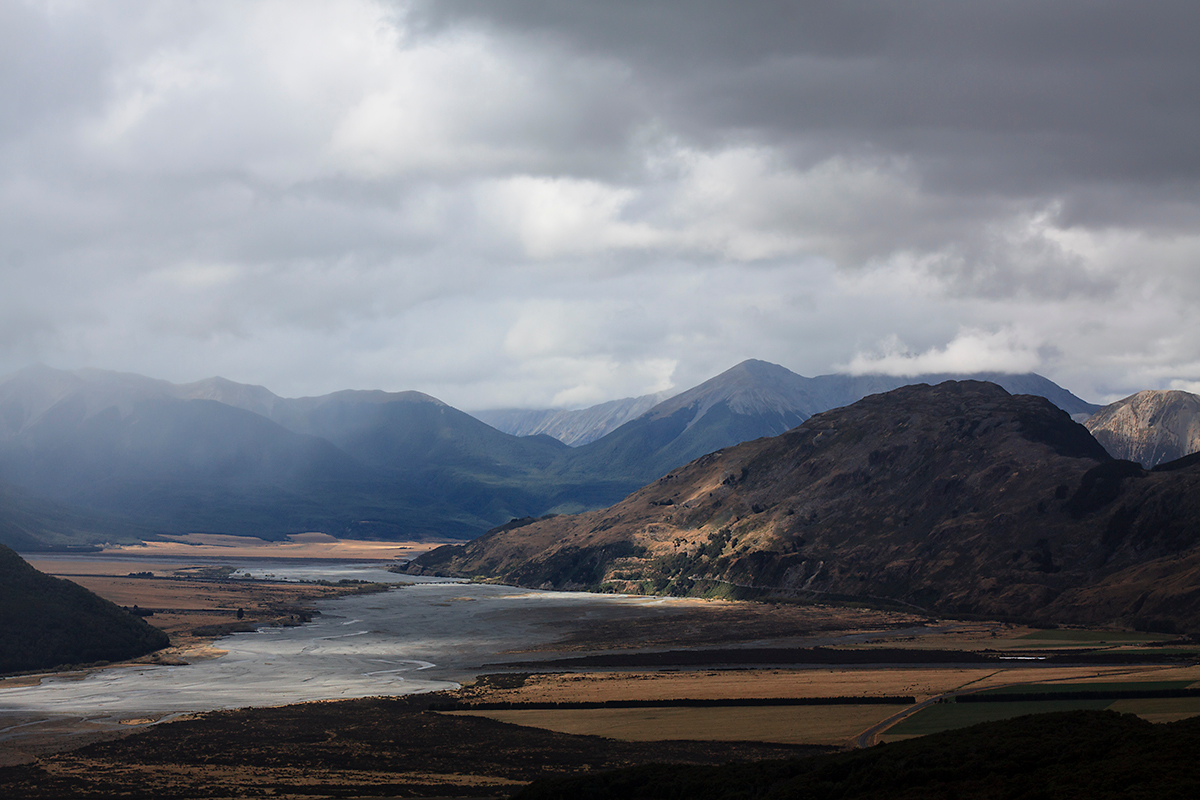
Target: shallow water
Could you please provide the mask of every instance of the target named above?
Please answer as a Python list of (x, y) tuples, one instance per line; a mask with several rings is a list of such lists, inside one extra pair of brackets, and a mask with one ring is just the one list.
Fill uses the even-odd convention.
[[(448, 689), (478, 673), (484, 664), (529, 659), (529, 655), (509, 651), (535, 649), (555, 641), (571, 621), (619, 613), (621, 606), (665, 604), (673, 601), (654, 598), (537, 591), (498, 586), (437, 582), (418, 582), (382, 593), (341, 598), (319, 604), (320, 614), (311, 624), (290, 628), (268, 628), (222, 638), (215, 644), (228, 655), (186, 666), (138, 666), (94, 671), (82, 677), (49, 676), (38, 686), (0, 688), (0, 716), (27, 719), (44, 715), (67, 715), (109, 722), (132, 717), (157, 716), (250, 706), (268, 706), (315, 700), (403, 694)], [(353, 571), (341, 577), (364, 577), (363, 570)], [(293, 570), (317, 569), (308, 564)]]

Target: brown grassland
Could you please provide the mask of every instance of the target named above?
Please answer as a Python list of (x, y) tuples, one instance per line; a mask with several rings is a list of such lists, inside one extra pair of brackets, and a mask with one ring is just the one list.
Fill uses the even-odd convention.
[[(174, 656), (209, 644), (214, 637), (236, 630), (249, 630), (266, 625), (299, 624), (313, 613), (317, 602), (361, 590), (355, 587), (289, 584), (258, 581), (201, 580), (196, 577), (212, 567), (180, 565), (153, 565), (155, 577), (130, 577), (131, 566), (127, 561), (117, 564), (100, 562), (96, 567), (85, 563), (30, 559), (31, 563), (38, 569), (70, 580), (119, 605), (154, 611), (146, 620), (171, 636), (172, 647), (164, 655)], [(243, 620), (237, 618), (238, 608), (243, 609)], [(112, 574), (120, 569), (125, 575)]]
[(446, 543), (437, 541), (425, 542), (387, 542), (341, 539), (322, 533), (312, 532), (289, 535), (285, 541), (269, 541), (252, 537), (217, 534), (189, 534), (163, 535), (162, 540), (135, 545), (118, 545), (107, 548), (104, 553), (115, 556), (143, 556), (193, 558), (209, 558), (328, 559), (346, 561), (393, 560), (399, 558), (412, 558)]

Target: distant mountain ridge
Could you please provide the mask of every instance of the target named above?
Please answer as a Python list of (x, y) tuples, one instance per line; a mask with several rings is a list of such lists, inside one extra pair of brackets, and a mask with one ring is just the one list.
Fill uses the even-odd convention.
[(1182, 391), (1158, 391), (1148, 390), (1134, 394), (1103, 408), (1083, 423), (1113, 457), (1139, 462), (1147, 468), (1175, 460), (1200, 451), (1200, 396)]
[(122, 515), (144, 528), (175, 532), (211, 531), (272, 537), (308, 530), (371, 538), (469, 536), (507, 518), (545, 511), (557, 486), (542, 487), (540, 470), (567, 447), (548, 437), (510, 437), (437, 400), (417, 392), (341, 392), (318, 398), (283, 399), (265, 390), (216, 379), (181, 386), (133, 375), (84, 369), (73, 374), (37, 366), (0, 380), (0, 480), (84, 512)]
[(610, 401), (579, 410), (529, 409), (495, 409), (470, 412), (472, 416), (506, 433), (518, 436), (545, 434), (571, 446), (587, 444), (605, 435), (626, 422), (636, 418), (672, 395), (669, 391)]
[[(611, 503), (638, 487), (687, 462), (711, 452), (757, 438), (780, 435), (814, 415), (858, 401), (864, 397), (915, 383), (942, 383), (956, 376), (926, 375), (913, 378), (879, 375), (828, 375), (809, 379), (778, 365), (751, 359), (667, 400), (596, 441), (580, 447), (556, 466), (559, 474), (578, 479), (582, 474), (609, 478), (613, 489), (603, 496)], [(963, 379), (991, 381), (1014, 393), (1044, 396), (1070, 414), (1084, 414), (1099, 409), (1039, 375), (980, 373)]]
[[(25, 521), (11, 528), (13, 540), (59, 546), (112, 539), (114, 530), (243, 533), (270, 537), (311, 530), (353, 537), (382, 538), (470, 537), (513, 518), (580, 511), (612, 504), (644, 484), (704, 453), (789, 429), (831, 404), (900, 379), (877, 376), (803, 378), (777, 365), (751, 360), (665, 401), (592, 442), (572, 448), (547, 435), (510, 436), (422, 392), (342, 391), (318, 397), (282, 398), (263, 387), (212, 378), (181, 385), (137, 375), (89, 369), (67, 372), (36, 366), (0, 379), (0, 480), (49, 501), (54, 530)], [(599, 407), (573, 419), (582, 436), (598, 421), (608, 425), (655, 399), (646, 396)], [(1004, 376), (1047, 392), (1074, 397), (1039, 376)]]
[(904, 387), (817, 415), (782, 435), (750, 441), (706, 455), (655, 480), (610, 508), (497, 529), (467, 544), (434, 550), (413, 563), (411, 571), (448, 575), (484, 575), (523, 586), (644, 593), (889, 600), (942, 613), (966, 613), (1076, 622), (1192, 627), (1200, 622), (1200, 456), (1164, 465), (1152, 473), (1131, 462), (1113, 460), (1085, 428), (1042, 397), (1009, 394), (996, 384), (967, 381)]
[(831, 374), (808, 378), (769, 362), (749, 359), (689, 390), (613, 401), (577, 411), (563, 411), (548, 409), (497, 409), (471, 412), (473, 416), (507, 433), (520, 436), (544, 433), (575, 447), (588, 444), (647, 414), (660, 419), (698, 402), (689, 428), (715, 405), (723, 404), (731, 413), (744, 416), (765, 414), (773, 418), (758, 435), (774, 435), (783, 431), (779, 425), (795, 419), (794, 425), (819, 412), (853, 403), (865, 396), (913, 384), (926, 383), (933, 385), (950, 380), (978, 380), (994, 382), (1014, 394), (1042, 395), (1073, 416), (1087, 417), (1099, 410), (1100, 406), (1084, 401), (1046, 378), (1033, 373), (1008, 374), (992, 372), (923, 374), (907, 377), (878, 374), (851, 375)]

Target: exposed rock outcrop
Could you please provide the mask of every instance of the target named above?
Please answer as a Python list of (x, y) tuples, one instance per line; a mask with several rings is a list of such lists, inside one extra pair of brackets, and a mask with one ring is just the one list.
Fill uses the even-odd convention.
[(1113, 457), (1135, 461), (1146, 467), (1151, 467), (1200, 451), (1200, 396), (1182, 391), (1163, 391), (1147, 390), (1135, 394), (1103, 408), (1085, 422), (1085, 426)]

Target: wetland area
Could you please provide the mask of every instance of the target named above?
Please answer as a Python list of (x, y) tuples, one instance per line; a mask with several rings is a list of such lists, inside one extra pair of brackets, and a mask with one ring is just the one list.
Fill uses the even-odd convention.
[[(229, 541), (183, 541), (148, 551), (30, 559), (40, 570), (69, 578), (124, 606), (137, 606), (172, 637), (171, 649), (131, 662), (0, 680), (0, 786), (24, 796), (237, 796), (259, 792), (282, 796), (506, 796), (534, 778), (657, 761), (696, 763), (774, 759), (900, 740), (985, 720), (1057, 708), (1114, 708), (1159, 723), (1200, 714), (1200, 670), (1191, 644), (1152, 634), (1108, 631), (1038, 630), (1000, 622), (933, 620), (913, 613), (856, 608), (539, 591), (498, 585), (412, 578), (385, 568), (418, 549), (347, 544), (344, 550), (325, 540), (239, 548)], [(1026, 690), (1020, 702), (947, 702), (1006, 688)]]

